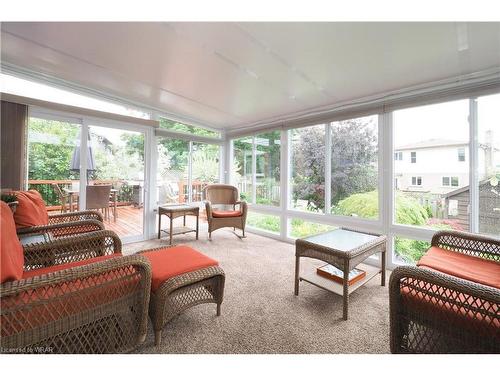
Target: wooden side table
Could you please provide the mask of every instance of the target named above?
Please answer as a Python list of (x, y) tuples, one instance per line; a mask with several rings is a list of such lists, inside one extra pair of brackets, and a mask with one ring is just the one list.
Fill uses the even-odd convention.
[[(162, 231), (169, 234), (170, 244), (172, 244), (172, 239), (173, 235), (183, 234), (191, 232), (196, 232), (196, 240), (198, 240), (199, 230), (199, 207), (192, 206), (185, 204), (173, 204), (171, 205), (167, 205), (159, 206), (158, 211), (159, 218), (158, 225), (158, 239), (160, 239)], [(196, 228), (191, 228), (186, 226), (186, 215), (196, 216)], [(161, 219), (162, 215), (169, 217), (170, 221), (169, 230), (161, 230)], [(183, 227), (173, 227), (173, 220), (178, 217), (183, 217)]]

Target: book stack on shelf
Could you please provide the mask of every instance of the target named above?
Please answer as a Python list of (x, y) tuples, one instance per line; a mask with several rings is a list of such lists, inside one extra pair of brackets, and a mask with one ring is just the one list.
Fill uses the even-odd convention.
[[(343, 284), (344, 272), (330, 264), (326, 264), (317, 268), (317, 274), (321, 276), (329, 279), (338, 283)], [(361, 269), (355, 268), (349, 272), (348, 281), (348, 285), (350, 286), (362, 279), (366, 276), (366, 272)]]

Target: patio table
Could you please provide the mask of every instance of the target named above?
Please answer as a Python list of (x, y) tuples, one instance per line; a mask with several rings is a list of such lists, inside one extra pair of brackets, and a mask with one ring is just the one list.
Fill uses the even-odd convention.
[[(74, 197), (78, 197), (79, 193), (79, 189), (71, 188), (63, 188), (62, 190), (66, 193), (68, 194), (69, 202), (69, 209), (71, 213), (73, 210), (73, 203)], [(111, 196), (113, 204), (113, 214), (114, 220), (116, 223), (117, 215), (117, 196), (118, 190), (112, 188), (111, 191)]]

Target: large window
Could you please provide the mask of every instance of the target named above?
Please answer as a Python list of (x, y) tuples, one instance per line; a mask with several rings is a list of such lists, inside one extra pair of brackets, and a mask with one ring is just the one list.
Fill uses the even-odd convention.
[(308, 127), (289, 130), (290, 150), (290, 182), (291, 208), (302, 211), (317, 212), (324, 212), (325, 208), (325, 125), (318, 125)]
[[(64, 211), (70, 208), (64, 193), (62, 189), (73, 187), (78, 188), (80, 177), (79, 147), (80, 143), (81, 125), (65, 121), (60, 121), (31, 117), (28, 123), (28, 187), (39, 191), (47, 205), (48, 210)], [(74, 162), (78, 156), (78, 163)]]
[(271, 206), (280, 206), (280, 173), (281, 131), (274, 131), (269, 133), (259, 134), (253, 137), (247, 137), (233, 140), (233, 157), (231, 169), (231, 183), (237, 186), (243, 199), (255, 204)]
[[(469, 135), (469, 100), (456, 101), (406, 109), (395, 111), (393, 116), (394, 138), (394, 153), (407, 153), (409, 157), (394, 163), (394, 170), (396, 182), (395, 201), (395, 223), (416, 226), (423, 226), (442, 229), (447, 228), (469, 230), (469, 192), (467, 188), (469, 177), (469, 165), (457, 158), (457, 149), (463, 149), (464, 158), (468, 151)], [(404, 247), (400, 247), (400, 252), (403, 259)]]
[(2, 92), (67, 105), (123, 115), (128, 116), (146, 119), (152, 118), (149, 112), (114, 102), (109, 101), (76, 93), (71, 91), (58, 88), (5, 74), (0, 74), (0, 78), (2, 83)]
[(231, 168), (231, 181), (238, 189), (242, 198), (248, 202), (253, 202), (253, 171), (252, 173), (253, 166), (252, 162), (253, 148), (253, 137), (245, 137), (233, 141), (233, 156)]
[(261, 134), (255, 137), (256, 176), (256, 196), (255, 203), (259, 204), (276, 206), (280, 206), (280, 140), (281, 134), (278, 130), (270, 133)]
[(220, 148), (218, 145), (196, 142), (192, 142), (192, 201), (203, 201), (203, 190), (207, 185), (219, 182), (219, 164)]
[[(331, 212), (335, 214), (374, 219), (378, 218), (378, 125), (378, 115), (347, 120), (331, 123), (330, 127), (331, 137)], [(398, 152), (394, 157), (399, 158)]]
[(258, 212), (249, 212), (247, 216), (247, 226), (262, 230), (276, 234), (280, 234), (280, 218), (279, 216), (260, 213)]
[(215, 131), (182, 123), (164, 118), (160, 118), (159, 121), (160, 128), (171, 130), (178, 132), (191, 134), (200, 136), (220, 138), (220, 132)]
[(188, 141), (167, 137), (160, 136), (158, 140), (157, 184), (158, 192), (157, 196), (159, 204), (172, 203), (184, 203), (201, 202), (203, 199), (203, 190), (209, 184), (215, 183), (219, 182), (220, 145)]
[(500, 126), (500, 94), (481, 97), (478, 100), (478, 156), (477, 160), (478, 166), (478, 231), (482, 233), (500, 236)]

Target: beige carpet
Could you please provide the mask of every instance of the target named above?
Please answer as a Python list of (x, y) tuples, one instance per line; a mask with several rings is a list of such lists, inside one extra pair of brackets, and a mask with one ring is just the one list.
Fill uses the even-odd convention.
[[(376, 277), (350, 296), (350, 316), (348, 321), (342, 321), (342, 298), (305, 282), (301, 282), (299, 297), (293, 296), (294, 258), (294, 245), (249, 233), (246, 239), (239, 239), (228, 229), (222, 229), (212, 233), (213, 241), (208, 241), (206, 232), (201, 232), (199, 241), (195, 241), (193, 233), (174, 237), (175, 244), (185, 243), (218, 260), (226, 273), (225, 293), (221, 316), (217, 318), (215, 304), (206, 304), (191, 308), (168, 323), (163, 330), (161, 347), (155, 347), (152, 329), (149, 323), (147, 340), (137, 352), (142, 353), (389, 353), (389, 322), (388, 289), (380, 286), (380, 278)], [(124, 253), (129, 254), (141, 249), (156, 247), (166, 244), (166, 240), (152, 240), (124, 246)], [(303, 264), (318, 264), (316, 260), (302, 259)]]

